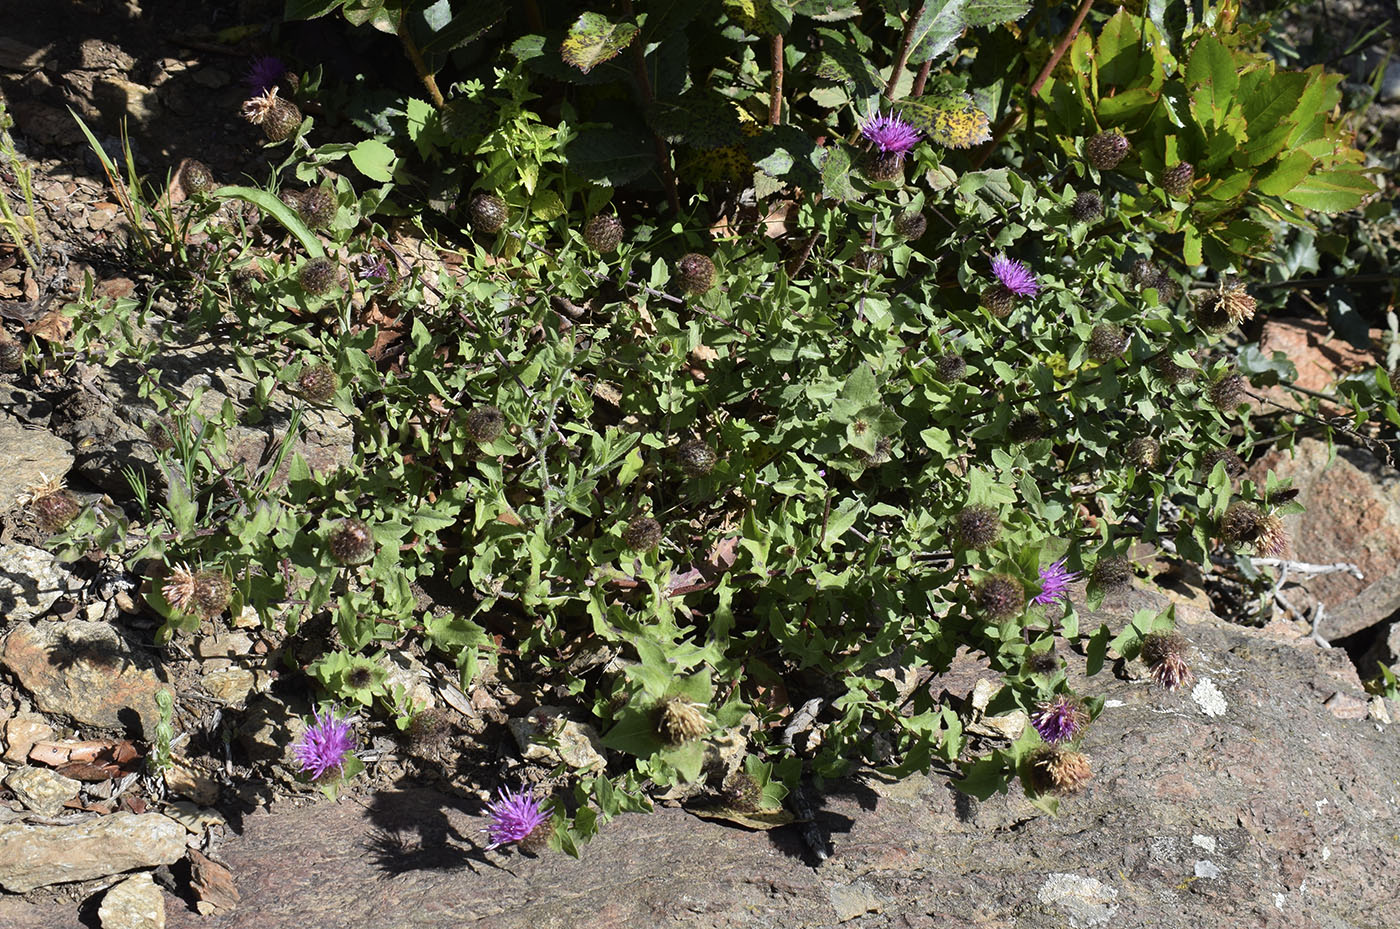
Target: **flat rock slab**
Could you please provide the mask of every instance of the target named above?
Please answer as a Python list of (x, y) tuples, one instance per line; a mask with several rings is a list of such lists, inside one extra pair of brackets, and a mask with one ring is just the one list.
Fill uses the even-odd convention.
[[(122, 812), (70, 825), (40, 825), (16, 823), (0, 825), (0, 887), (15, 893), (25, 893), (38, 887), (102, 877), (135, 869), (174, 863), (184, 855), (186, 830), (178, 823), (158, 813), (136, 814)], [(20, 926), (5, 908), (0, 908), (0, 927)], [(67, 925), (76, 925), (75, 915), (69, 912)]]
[(44, 429), (27, 427), (8, 415), (0, 414), (0, 514), (10, 510), (20, 495), (30, 487), (51, 479), (61, 479), (73, 465), (74, 457), (71, 445)]
[(48, 551), (19, 543), (0, 544), (0, 619), (10, 623), (27, 621), (44, 615), (59, 597), (67, 591), (73, 576), (67, 565), (60, 562)]
[[(213, 857), (230, 868), (239, 898), (233, 912), (200, 917), (184, 899), (167, 898), (169, 929), (293, 929), (371, 925), (378, 929), (432, 929), (461, 925), (501, 929), (659, 927), (925, 929), (1029, 929), (1106, 926), (1176, 929), (1369, 929), (1394, 925), (1394, 862), (1400, 855), (1394, 824), (1400, 815), (1400, 728), (1368, 719), (1338, 719), (1323, 704), (1336, 693), (1359, 689), (1344, 657), (1306, 644), (1282, 644), (1255, 630), (1223, 626), (1206, 614), (1179, 612), (1198, 686), (1173, 694), (1108, 669), (1083, 687), (1108, 701), (1084, 741), (1095, 775), (1082, 795), (1065, 799), (1053, 818), (1029, 804), (1017, 786), (978, 803), (937, 775), (894, 781), (870, 774), (830, 783), (816, 801), (818, 822), (831, 838), (831, 858), (817, 866), (793, 827), (755, 833), (696, 818), (676, 808), (617, 817), (583, 851), (583, 860), (487, 850), (480, 803), (413, 786), (330, 802), (289, 803), (242, 818), (239, 833), (214, 844)], [(32, 921), (33, 911), (0, 898), (0, 928), (53, 929), (75, 925), (73, 910)], [(1117, 623), (1153, 598), (1139, 595), (1113, 615), (1094, 614)], [(1068, 656), (1076, 676), (1083, 658)]]
[(17, 677), (42, 712), (63, 714), (81, 723), (114, 729), (139, 730), (149, 735), (160, 716), (154, 695), (161, 685), (151, 670), (137, 664), (114, 629), (105, 623), (74, 620), (19, 624), (11, 630), (0, 647), (0, 662)]

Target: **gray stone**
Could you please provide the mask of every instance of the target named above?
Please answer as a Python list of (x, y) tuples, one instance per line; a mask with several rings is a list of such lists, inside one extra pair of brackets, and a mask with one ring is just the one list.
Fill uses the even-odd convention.
[(0, 825), (0, 886), (13, 893), (26, 893), (38, 887), (102, 877), (136, 869), (172, 864), (184, 855), (186, 831), (182, 825), (160, 814), (118, 813), (69, 825), (40, 825), (16, 823)]
[(0, 617), (11, 622), (23, 622), (43, 616), (58, 598), (69, 589), (73, 576), (69, 568), (45, 550), (18, 543), (0, 544)]
[(25, 765), (7, 774), (4, 782), (15, 794), (18, 800), (27, 808), (45, 816), (56, 816), (63, 811), (65, 803), (76, 798), (82, 786), (81, 782), (64, 776), (48, 769)]
[[(543, 706), (532, 710), (526, 717), (509, 719), (508, 726), (524, 757), (550, 766), (562, 763), (579, 772), (601, 771), (607, 765), (603, 753), (604, 747), (595, 728), (567, 718), (563, 709), (556, 706)], [(546, 744), (545, 739), (549, 739), (553, 744)]]
[(77, 620), (62, 622), (21, 623), (12, 629), (0, 647), (0, 662), (17, 676), (42, 712), (66, 715), (78, 722), (114, 729), (138, 729), (148, 738), (160, 716), (154, 695), (161, 685), (142, 657), (132, 651), (109, 624)]
[(142, 873), (133, 876), (112, 887), (103, 897), (98, 913), (102, 929), (165, 929), (166, 919), (164, 895), (154, 882), (149, 873)]
[(6, 414), (0, 412), (0, 514), (9, 511), (28, 488), (62, 478), (72, 466), (74, 461), (73, 450), (69, 444), (46, 430), (25, 426)]
[(241, 668), (228, 668), (205, 673), (201, 678), (201, 685), (208, 694), (223, 703), (228, 704), (240, 703), (245, 700), (256, 684), (254, 672)]

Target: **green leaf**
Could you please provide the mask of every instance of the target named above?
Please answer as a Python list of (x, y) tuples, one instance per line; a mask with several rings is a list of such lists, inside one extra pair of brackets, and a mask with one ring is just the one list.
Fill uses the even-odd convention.
[(1378, 191), (1375, 185), (1359, 168), (1349, 167), (1344, 169), (1317, 172), (1302, 180), (1292, 189), (1282, 196), (1284, 200), (1294, 203), (1306, 209), (1329, 213), (1340, 212), (1357, 208), (1368, 197)]
[(605, 127), (582, 130), (566, 147), (565, 153), (571, 168), (586, 178), (620, 188), (642, 177), (656, 165), (656, 155), (652, 142), (644, 133), (628, 128)]
[(304, 225), (296, 211), (268, 192), (253, 188), (238, 186), (229, 186), (219, 188), (211, 192), (210, 197), (222, 199), (238, 199), (251, 203), (281, 223), (302, 245), (310, 258), (323, 258), (325, 254), (318, 238)]
[(990, 140), (989, 120), (986, 113), (976, 106), (968, 95), (959, 93), (953, 94), (943, 93), (903, 99), (894, 104), (893, 109), (907, 122), (929, 135), (932, 141), (950, 148), (965, 148)]
[(586, 74), (599, 64), (611, 59), (630, 44), (639, 32), (639, 26), (630, 21), (614, 22), (603, 14), (590, 11), (580, 15), (570, 28), (560, 47), (560, 57), (566, 62)]
[(967, 26), (986, 27), (1019, 20), (1029, 11), (1032, 5), (1030, 0), (968, 0), (964, 6), (962, 17)]
[(823, 22), (831, 22), (853, 18), (861, 14), (858, 0), (796, 0), (791, 5), (792, 13)]
[(967, 5), (966, 0), (929, 0), (920, 8), (918, 17), (910, 27), (911, 45), (909, 64), (918, 64), (941, 57), (951, 50), (955, 41), (962, 33), (965, 27), (964, 14)]
[(744, 139), (737, 112), (730, 100), (717, 92), (701, 87), (695, 87), (678, 97), (657, 99), (648, 110), (648, 121), (655, 131), (671, 142), (684, 144), (699, 149), (714, 149), (734, 144)]
[(1307, 176), (1316, 161), (1304, 151), (1293, 151), (1280, 160), (1273, 168), (1259, 175), (1255, 181), (1255, 186), (1262, 194), (1273, 196), (1282, 196), (1295, 187)]
[(350, 154), (350, 159), (358, 170), (372, 180), (382, 183), (392, 180), (394, 164), (398, 161), (393, 149), (379, 139), (366, 139), (356, 145)]
[(1212, 34), (1206, 33), (1200, 37), (1191, 52), (1185, 72), (1186, 83), (1192, 89), (1193, 108), (1202, 124), (1220, 124), (1231, 106), (1235, 104), (1235, 96), (1239, 81), (1235, 61), (1229, 50)]
[(852, 164), (850, 152), (843, 146), (836, 145), (821, 150), (820, 172), (823, 196), (829, 199), (842, 200), (858, 199), (859, 195), (851, 182)]

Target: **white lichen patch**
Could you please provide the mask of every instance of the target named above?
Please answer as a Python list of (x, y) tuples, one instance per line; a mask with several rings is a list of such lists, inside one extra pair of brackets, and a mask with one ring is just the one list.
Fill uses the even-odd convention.
[(1191, 698), (1200, 708), (1203, 713), (1211, 718), (1225, 715), (1227, 703), (1223, 695), (1210, 678), (1202, 678), (1193, 689), (1191, 693)]
[(1219, 878), (1223, 873), (1221, 868), (1209, 860), (1197, 860), (1195, 863), (1194, 871), (1196, 878)]
[(1038, 891), (1038, 899), (1043, 904), (1061, 906), (1065, 911), (1070, 925), (1079, 929), (1107, 924), (1120, 908), (1114, 901), (1119, 892), (1094, 878), (1065, 873), (1051, 873)]
[(1213, 853), (1217, 851), (1217, 843), (1215, 838), (1210, 836), (1195, 833), (1192, 837), (1192, 844), (1208, 852)]

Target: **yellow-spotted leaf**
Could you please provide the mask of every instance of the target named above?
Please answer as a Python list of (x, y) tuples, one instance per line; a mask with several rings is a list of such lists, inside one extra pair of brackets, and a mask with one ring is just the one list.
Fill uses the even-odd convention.
[(587, 74), (596, 66), (613, 58), (629, 45), (639, 32), (639, 27), (633, 22), (614, 22), (602, 14), (590, 11), (581, 14), (571, 27), (560, 47), (561, 60)]

